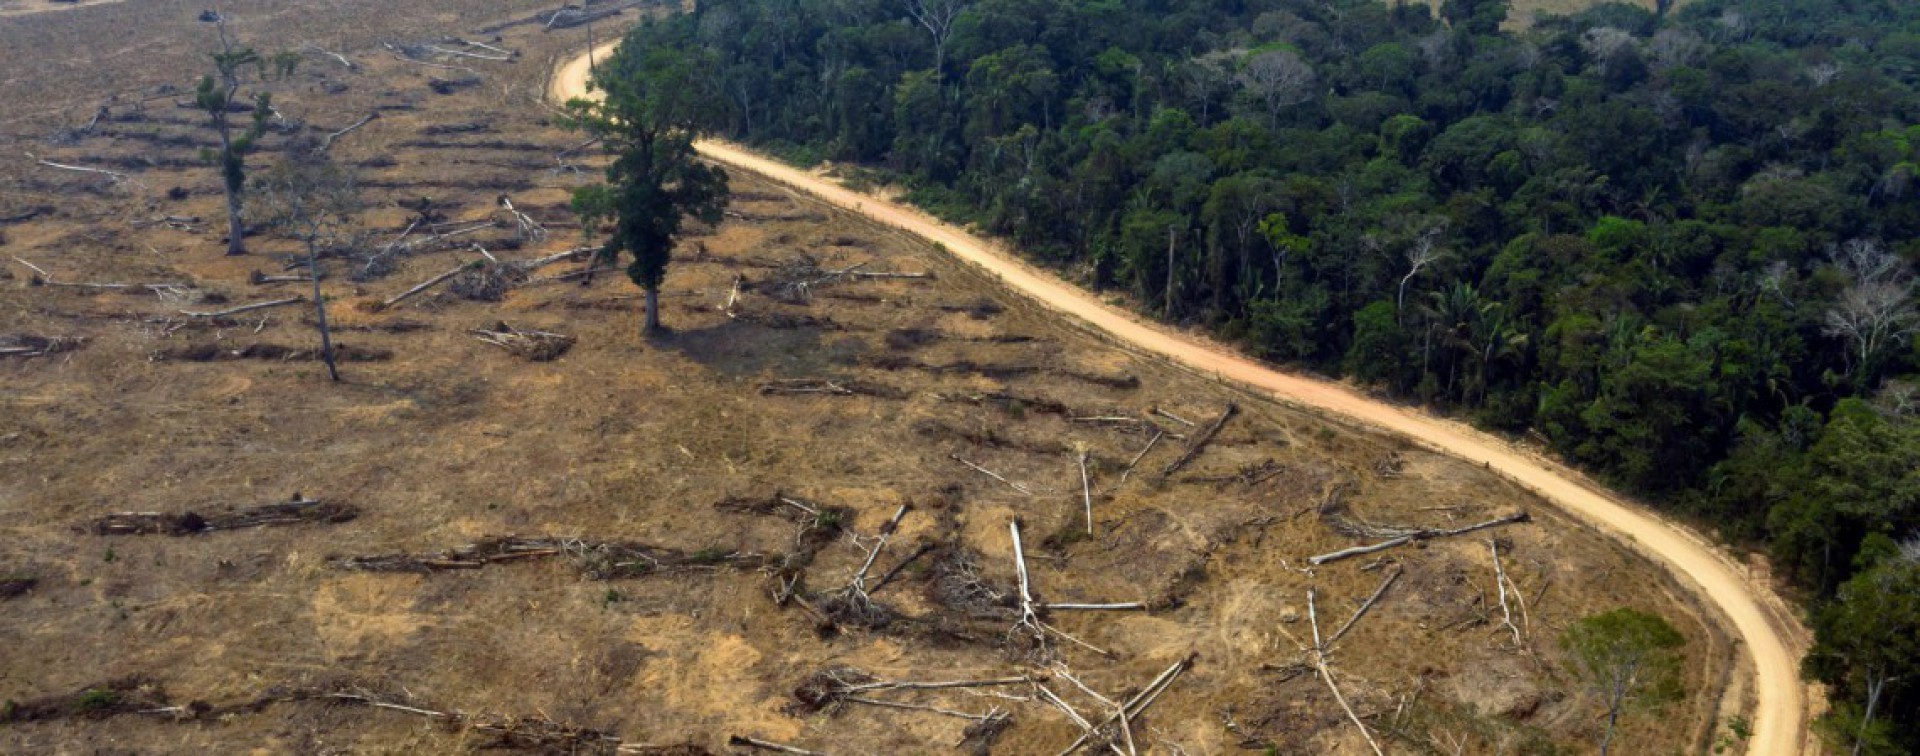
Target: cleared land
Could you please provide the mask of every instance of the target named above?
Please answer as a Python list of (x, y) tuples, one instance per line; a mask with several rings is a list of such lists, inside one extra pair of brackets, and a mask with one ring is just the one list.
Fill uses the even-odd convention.
[[(1281, 373), (1197, 337), (1147, 323), (1028, 264), (996, 245), (903, 205), (847, 190), (829, 179), (785, 166), (734, 145), (709, 140), (697, 145), (704, 156), (726, 165), (756, 172), (811, 193), (836, 206), (933, 241), (1012, 288), (1065, 315), (1089, 323), (1109, 338), (1206, 374), (1245, 386), (1280, 400), (1409, 437), (1456, 458), (1479, 461), (1623, 541), (1631, 543), (1685, 577), (1694, 592), (1726, 613), (1758, 675), (1755, 685), (1760, 719), (1748, 746), (1752, 753), (1794, 753), (1805, 743), (1808, 695), (1795, 661), (1803, 654), (1805, 630), (1761, 574), (1758, 578), (1705, 539), (1606, 492), (1574, 472), (1486, 434), (1375, 399), (1332, 382)], [(583, 94), (587, 57), (564, 66), (555, 78), (555, 93)]]
[[(326, 285), (351, 353), (344, 387), (325, 384), (302, 307), (272, 308), (219, 319), (183, 316), (297, 296), (302, 284), (249, 279), (285, 275), (291, 244), (258, 236), (254, 256), (220, 256), (217, 184), (195, 154), (212, 136), (165, 94), (80, 129), (105, 96), (87, 77), (163, 75), (119, 57), (69, 83), (43, 78), (29, 92), (56, 124), (8, 124), (7, 141), (51, 161), (119, 172), (124, 180), (13, 161), (4, 167), (0, 333), (43, 354), (0, 356), (0, 577), (29, 586), (0, 600), (0, 697), (14, 701), (0, 736), (5, 752), (232, 750), (438, 752), (494, 744), (612, 750), (611, 739), (721, 751), (735, 733), (838, 753), (945, 749), (979, 722), (852, 698), (1012, 715), (995, 752), (1058, 750), (1079, 731), (1031, 685), (940, 691), (848, 691), (861, 682), (1039, 676), (1049, 658), (1110, 698), (1136, 692), (1179, 659), (1198, 658), (1133, 725), (1142, 746), (1202, 753), (1270, 745), (1282, 753), (1363, 753), (1367, 746), (1302, 653), (1316, 619), (1330, 635), (1397, 569), (1404, 572), (1333, 650), (1334, 678), (1370, 732), (1393, 750), (1593, 742), (1594, 708), (1560, 673), (1559, 628), (1590, 612), (1628, 604), (1668, 616), (1688, 637), (1688, 703), (1661, 719), (1635, 718), (1623, 738), (1646, 751), (1699, 751), (1743, 700), (1728, 640), (1662, 571), (1483, 469), (1268, 403), (1105, 343), (1010, 295), (920, 241), (742, 174), (728, 221), (689, 240), (667, 283), (667, 339), (639, 340), (636, 292), (616, 275), (542, 283), (581, 264), (549, 265), (487, 302), (484, 284), (435, 289), (386, 311), (370, 306), (488, 251), (504, 261), (528, 260), (578, 244), (564, 192), (591, 176), (593, 162), (538, 104), (551, 63), (585, 34), (470, 19), (446, 18), (376, 35), (344, 30), (322, 44), (357, 67), (314, 54), (275, 99), (284, 114), (330, 133), (379, 112), (331, 149), (363, 177), (371, 249), (402, 235), (423, 195), (450, 221), (495, 220), (478, 232), (404, 253), (377, 275), (342, 257)], [(1046, 623), (1112, 655), (1015, 629), (1022, 615), (1009, 522), (1021, 517), (1030, 583), (1039, 603), (1144, 602), (1147, 612), (1048, 611)], [(1382, 539), (1405, 527), (1447, 529), (1524, 511), (1534, 520), (1303, 569), (1304, 558)], [(558, 359), (535, 361), (474, 336), (502, 324), (576, 339)], [(450, 35), (518, 52), (514, 62), (397, 57), (378, 44), (443, 45)], [(912, 503), (865, 578), (871, 606), (843, 601), (889, 520)], [(1053, 671), (1045, 685), (1095, 721), (1107, 710)], [(1241, 408), (1182, 470), (1162, 475), (1231, 403)], [(525, 240), (496, 207), (502, 193), (549, 231)], [(146, 19), (158, 37), (206, 35), (187, 14)], [(1516, 628), (1505, 625), (1489, 536), (1511, 585)], [(263, 48), (300, 41), (261, 22)], [(276, 134), (254, 164), (269, 164), (290, 135)], [(88, 8), (42, 19), (120, 18)], [(183, 86), (198, 67), (185, 55), (172, 80)], [(31, 284), (116, 283), (125, 289)]]

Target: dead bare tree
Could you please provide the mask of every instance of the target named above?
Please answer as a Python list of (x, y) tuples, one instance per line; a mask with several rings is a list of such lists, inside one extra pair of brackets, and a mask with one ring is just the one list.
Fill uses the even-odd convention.
[(1275, 50), (1257, 54), (1247, 62), (1235, 79), (1245, 91), (1263, 104), (1269, 118), (1269, 127), (1277, 124), (1279, 116), (1285, 109), (1312, 99), (1317, 88), (1317, 76), (1311, 66), (1293, 52), (1285, 50)]
[(1901, 343), (1920, 329), (1920, 312), (1914, 305), (1915, 280), (1902, 261), (1877, 241), (1853, 240), (1838, 246), (1831, 252), (1834, 264), (1849, 278), (1849, 284), (1835, 304), (1825, 313), (1823, 331), (1828, 336), (1846, 339), (1850, 345), (1848, 356), (1851, 368), (1863, 383), (1871, 383), (1876, 361), (1889, 345)]
[(928, 32), (933, 42), (935, 51), (934, 69), (937, 75), (944, 64), (944, 52), (953, 35), (956, 21), (969, 4), (966, 0), (903, 0), (910, 17)]
[(1437, 239), (1445, 227), (1443, 222), (1435, 222), (1414, 239), (1405, 256), (1409, 267), (1407, 274), (1400, 280), (1396, 300), (1396, 314), (1403, 314), (1406, 289), (1411, 280), (1417, 276), (1423, 269), (1442, 258), (1445, 254), (1437, 245)]
[(328, 159), (324, 152), (297, 149), (288, 151), (285, 159), (256, 181), (254, 190), (261, 200), (257, 211), (263, 221), (302, 242), (306, 251), (306, 263), (312, 283), (317, 327), (321, 338), (322, 356), (332, 382), (340, 380), (326, 314), (326, 301), (321, 288), (320, 249), (343, 243), (349, 238), (352, 221), (361, 206), (357, 185), (349, 172)]

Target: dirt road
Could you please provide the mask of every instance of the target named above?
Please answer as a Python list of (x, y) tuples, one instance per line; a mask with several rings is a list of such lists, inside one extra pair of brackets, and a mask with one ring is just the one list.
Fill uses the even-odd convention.
[[(1748, 754), (1798, 754), (1804, 749), (1809, 696), (1796, 671), (1804, 631), (1768, 587), (1746, 578), (1744, 569), (1706, 541), (1622, 499), (1584, 483), (1579, 475), (1469, 427), (1374, 400), (1337, 383), (1282, 373), (1205, 340), (1145, 321), (1098, 300), (1094, 295), (1030, 265), (995, 244), (908, 207), (841, 187), (828, 179), (773, 161), (724, 142), (702, 141), (696, 145), (701, 155), (727, 166), (760, 174), (808, 193), (841, 208), (937, 242), (951, 254), (998, 278), (1004, 285), (1056, 311), (1081, 320), (1119, 342), (1282, 401), (1404, 436), (1440, 452), (1487, 466), (1669, 568), (1704, 601), (1723, 612), (1751, 659), (1756, 699)], [(590, 60), (585, 54), (559, 68), (550, 91), (555, 100), (584, 95)], [(594, 51), (595, 61), (610, 55), (615, 44)]]

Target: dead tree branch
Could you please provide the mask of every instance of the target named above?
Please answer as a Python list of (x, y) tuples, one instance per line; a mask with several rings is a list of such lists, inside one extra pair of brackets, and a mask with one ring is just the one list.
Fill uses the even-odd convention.
[(730, 735), (729, 740), (729, 745), (738, 746), (779, 753), (792, 754), (796, 756), (827, 756), (827, 754), (769, 741), (741, 735)]
[(598, 251), (597, 247), (581, 247), (541, 257), (514, 263), (524, 271), (531, 272), (554, 263), (567, 260), (576, 259), (584, 255)]
[(477, 329), (470, 332), (476, 339), (497, 346), (531, 361), (542, 362), (556, 359), (566, 353), (576, 341), (576, 337), (564, 334), (543, 331), (518, 329), (499, 321), (493, 330)]
[(1090, 480), (1087, 468), (1088, 452), (1083, 446), (1078, 453), (1078, 466), (1083, 485), (1083, 500), (1085, 512), (1085, 530), (1087, 535), (1093, 535), (1093, 522)]
[(1155, 433), (1146, 446), (1131, 460), (1123, 471), (1118, 482), (1114, 485), (1115, 489), (1124, 484), (1137, 465), (1157, 444), (1165, 434), (1161, 431), (1156, 429)]
[(507, 195), (503, 194), (498, 197), (499, 205), (514, 218), (517, 231), (521, 239), (525, 240), (538, 241), (544, 239), (547, 234), (546, 228), (530, 216), (518, 210)]
[(440, 54), (453, 56), (466, 57), (482, 60), (497, 62), (512, 61), (513, 55), (503, 55), (495, 56), (450, 49), (432, 45), (428, 45), (425, 49)]
[(910, 565), (925, 555), (936, 549), (937, 545), (933, 543), (923, 543), (922, 545), (882, 576), (868, 592), (870, 596), (882, 590), (889, 584)]
[(1330, 650), (1373, 606), (1402, 575), (1403, 570), (1396, 568), (1382, 583), (1377, 589), (1355, 612), (1325, 643)]
[(124, 181), (144, 187), (142, 183), (126, 174), (105, 169), (59, 163), (41, 159), (31, 153), (27, 153), (27, 156), (41, 166), (74, 172), (88, 173), (106, 176), (116, 182)]
[(380, 114), (376, 111), (370, 113), (358, 121), (340, 130), (330, 133), (323, 139), (318, 151), (327, 151), (336, 139), (360, 128), (373, 120), (377, 119)]
[(1020, 617), (1015, 626), (1016, 631), (1023, 626), (1028, 626), (1038, 636), (1040, 622), (1030, 590), (1030, 580), (1022, 543), (1019, 518), (1014, 518), (1010, 523), (1010, 530), (1015, 559), (1015, 564), (1019, 587)]
[(1091, 742), (1099, 732), (1125, 718), (1129, 721), (1135, 719), (1142, 713), (1182, 674), (1192, 666), (1198, 655), (1190, 654), (1165, 670), (1137, 694), (1104, 720), (1077, 739), (1061, 752), (1060, 756), (1068, 756)]
[(315, 45), (309, 44), (302, 49), (314, 52), (333, 58), (346, 68), (351, 71), (357, 70), (357, 65), (342, 54), (326, 50)]
[(465, 262), (454, 268), (420, 283), (405, 291), (381, 303), (379, 309), (388, 309), (439, 284), (444, 282), (463, 272), (477, 267), (480, 263), (474, 262)]
[(1155, 407), (1150, 410), (1154, 413), (1175, 421), (1187, 426), (1192, 427), (1196, 426), (1196, 423), (1176, 415), (1160, 407)]
[(1490, 537), (1489, 542), (1491, 558), (1496, 575), (1496, 582), (1498, 593), (1498, 597), (1503, 616), (1503, 625), (1510, 630), (1516, 648), (1524, 647), (1523, 635), (1520, 629), (1514, 622), (1508, 599), (1508, 581), (1501, 562), (1497, 539)]
[(220, 318), (252, 311), (301, 303), (307, 301), (302, 297), (292, 297), (263, 303), (250, 304), (213, 312), (205, 312), (181, 311), (181, 313), (190, 317), (201, 318)]
[(1333, 678), (1326, 658), (1326, 645), (1322, 643), (1315, 607), (1315, 591), (1310, 587), (1308, 591), (1309, 616), (1312, 623), (1315, 642), (1315, 646), (1312, 650), (1313, 659), (1320, 676), (1329, 688), (1337, 702), (1377, 756), (1384, 756), (1384, 753), (1367, 728), (1348, 703)]
[(1035, 494), (1032, 490), (1023, 484), (1014, 482), (988, 469), (960, 457), (956, 454), (949, 454), (950, 458), (978, 472), (988, 476), (1005, 484), (1017, 491), (1027, 496), (1034, 496)]
[(382, 43), (392, 56), (402, 61), (433, 68), (464, 71), (478, 76), (480, 72), (469, 67), (435, 63), (416, 59), (406, 54), (399, 48), (390, 43)]

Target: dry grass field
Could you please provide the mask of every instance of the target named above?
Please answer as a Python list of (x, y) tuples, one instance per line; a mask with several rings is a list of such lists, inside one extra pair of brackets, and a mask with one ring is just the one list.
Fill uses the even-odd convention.
[[(834, 753), (1057, 752), (1080, 733), (1048, 693), (1097, 722), (1111, 711), (1067, 676), (1113, 699), (1136, 694), (1176, 661), (1193, 661), (1130, 727), (1143, 753), (1364, 753), (1368, 746), (1310, 665), (1315, 623), (1329, 636), (1392, 574), (1400, 576), (1328, 655), (1345, 700), (1390, 753), (1589, 751), (1600, 727), (1595, 703), (1568, 678), (1556, 637), (1575, 618), (1624, 605), (1662, 613), (1686, 635), (1688, 700), (1661, 716), (1631, 716), (1622, 739), (1636, 753), (1700, 752), (1743, 703), (1729, 642), (1663, 573), (1479, 468), (1273, 405), (1112, 346), (1005, 294), (921, 243), (740, 175), (727, 220), (686, 240), (662, 297), (670, 335), (640, 338), (637, 292), (616, 272), (583, 285), (568, 261), (518, 276), (496, 302), (472, 279), (381, 309), (376, 303), (462, 263), (528, 260), (580, 244), (566, 192), (595, 176), (595, 157), (536, 100), (554, 60), (585, 44), (583, 28), (544, 31), (530, 2), (233, 4), (236, 31), (267, 51), (316, 44), (355, 65), (312, 52), (292, 79), (269, 83), (281, 114), (252, 165), (273, 164), (302, 128), (326, 135), (377, 112), (329, 150), (361, 178), (365, 240), (330, 263), (325, 286), (346, 360), (342, 385), (326, 382), (306, 307), (269, 308), (230, 317), (185, 316), (302, 295), (307, 284), (252, 280), (287, 275), (296, 245), (262, 233), (246, 257), (223, 257), (218, 180), (197, 155), (213, 139), (199, 112), (177, 106), (213, 36), (191, 3), (133, 0), (0, 23), (0, 44), (31, 52), (0, 86), (11, 108), (0, 136), (0, 482), (0, 753), (440, 753), (501, 746), (537, 752), (725, 753), (738, 734)], [(1308, 568), (1305, 557), (1378, 540), (1402, 527), (1448, 529), (1522, 511), (1533, 520)], [(448, 221), (493, 221), (473, 233), (413, 247), (376, 266), (356, 257), (404, 236), (422, 196)], [(1011, 525), (1018, 518), (1036, 602), (1143, 602), (1146, 611), (1049, 611), (1046, 630), (1024, 629)], [(564, 354), (539, 362), (474, 337), (501, 325), (574, 337)], [(512, 61), (400, 54), (457, 37), (516, 52)], [(858, 688), (864, 682), (1024, 678), (1017, 685), (929, 690)], [(502, 194), (548, 230), (527, 238), (497, 206)], [(1493, 547), (1511, 583), (1513, 628), (1503, 622)], [(1205, 429), (1232, 404), (1241, 410), (1204, 446)], [(121, 178), (42, 166), (42, 160), (118, 172)]]

